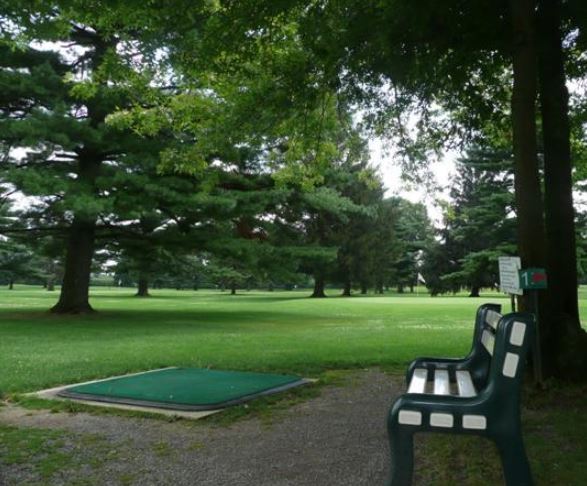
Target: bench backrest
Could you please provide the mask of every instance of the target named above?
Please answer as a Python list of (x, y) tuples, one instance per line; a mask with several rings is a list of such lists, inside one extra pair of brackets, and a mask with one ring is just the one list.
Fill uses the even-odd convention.
[(488, 309), (485, 314), (484, 319), (484, 323), (483, 328), (481, 332), (480, 341), (484, 348), (487, 353), (492, 356), (493, 354), (495, 343), (495, 335), (497, 331), (498, 324), (503, 316), (499, 313), (493, 310)]
[(461, 367), (469, 371), (477, 389), (484, 388), (487, 382), (491, 362), (491, 358), (483, 344), (483, 339), (487, 339), (485, 332), (487, 330), (494, 336), (494, 330), (501, 316), (501, 305), (490, 303), (479, 306), (476, 315), (472, 347), (465, 364)]
[[(494, 366), (500, 366), (494, 363), (496, 358), (495, 353), (499, 331), (502, 322), (507, 328), (502, 332), (512, 334), (513, 343), (503, 342), (507, 350), (503, 358), (506, 362), (502, 364), (505, 368), (506, 373), (518, 377), (518, 368), (520, 360), (525, 361), (525, 357), (531, 342), (530, 336), (534, 329), (534, 318), (532, 314), (524, 313), (515, 313), (502, 316), (500, 312), (502, 307), (498, 304), (483, 304), (477, 311), (472, 349), (468, 357), (468, 363), (463, 365), (463, 369), (468, 369), (478, 391), (487, 387), (491, 373), (496, 375), (497, 371), (492, 370)], [(520, 352), (525, 356), (522, 360)]]
[(489, 328), (484, 328), (481, 341), (490, 361), (490, 366), (486, 388), (491, 390), (491, 393), (503, 393), (513, 400), (515, 396), (519, 396), (520, 385), (523, 378), (523, 372), (528, 354), (531, 348), (535, 327), (535, 320), (533, 314), (527, 313), (511, 313), (500, 317), (492, 315), (488, 318)]
[(495, 328), (495, 320), (501, 318), (501, 305), (499, 304), (487, 303), (480, 306), (477, 311), (475, 325), (474, 338), (474, 342), (480, 341), (483, 331), (488, 328)]

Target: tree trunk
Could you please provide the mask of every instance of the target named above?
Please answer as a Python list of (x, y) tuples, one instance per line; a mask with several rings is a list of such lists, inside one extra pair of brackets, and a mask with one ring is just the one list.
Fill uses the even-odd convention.
[(138, 289), (136, 295), (138, 297), (148, 297), (150, 296), (149, 291), (149, 282), (146, 276), (144, 275), (140, 275), (138, 281)]
[(403, 284), (399, 284), (397, 287), (397, 292), (401, 294), (404, 293), (404, 288)]
[(89, 303), (89, 287), (92, 259), (94, 250), (95, 222), (82, 219), (76, 216), (71, 226), (65, 263), (65, 272), (59, 301), (50, 311), (54, 313), (69, 313), (74, 314), (94, 312)]
[(556, 358), (546, 370), (546, 376), (568, 378), (572, 373), (577, 378), (586, 379), (587, 363), (587, 335), (580, 325), (578, 302), (578, 287), (574, 212), (572, 190), (572, 167), (570, 142), (569, 99), (564, 68), (564, 54), (562, 45), (560, 0), (539, 0), (538, 20), (539, 38), (538, 72), (544, 154), (546, 249), (546, 265), (551, 303), (551, 319), (543, 322), (542, 332), (544, 360)]
[(368, 292), (368, 287), (367, 283), (363, 282), (361, 282), (361, 289), (360, 293), (363, 295), (366, 295)]
[[(537, 50), (534, 31), (535, 0), (511, 0), (513, 36), (513, 74), (514, 80), (511, 104), (512, 108), (513, 142), (515, 183), (515, 196), (518, 224), (518, 247), (523, 267), (545, 267), (545, 235), (542, 198), (537, 153), (536, 115), (537, 75)], [(541, 322), (549, 321), (550, 315), (548, 293), (542, 292), (539, 299), (538, 312)], [(533, 310), (526, 298), (520, 299), (521, 310)], [(545, 347), (540, 350), (543, 369), (550, 366), (544, 352)], [(541, 332), (543, 344), (546, 333)]]
[(231, 295), (236, 295), (237, 287), (236, 289), (236, 284), (232, 284), (231, 287)]
[(56, 270), (54, 261), (50, 258), (47, 268), (47, 277), (45, 281), (45, 285), (44, 285), (47, 291), (54, 291), (55, 289), (55, 278)]
[(15, 289), (14, 288), (14, 280), (11, 278), (10, 277), (8, 289), (11, 290)]
[(514, 82), (512, 99), (513, 144), (515, 175), (515, 194), (518, 222), (519, 249), (523, 267), (534, 266), (543, 266), (545, 259), (543, 209), (538, 165), (535, 112), (536, 92), (536, 49), (533, 30), (534, 0), (512, 0), (512, 20), (514, 32), (513, 61)]
[(470, 290), (469, 298), (470, 297), (480, 297), (480, 287), (476, 286), (472, 286)]
[[(94, 311), (89, 303), (89, 289), (92, 261), (95, 243), (96, 216), (75, 214), (70, 228), (65, 261), (65, 268), (59, 301), (50, 312), (62, 314), (66, 313), (73, 314), (88, 313)], [(95, 195), (96, 191), (95, 182), (100, 170), (101, 160), (99, 155), (89, 149), (81, 149), (78, 153), (78, 176), (76, 192), (90, 197)], [(89, 118), (95, 123), (103, 122), (104, 116), (94, 121), (91, 112)]]
[(326, 296), (324, 289), (325, 289), (325, 280), (323, 276), (319, 276), (317, 274), (314, 278), (314, 288), (313, 292), (311, 296), (313, 298), (325, 298)]
[(346, 297), (350, 297), (352, 289), (351, 288), (351, 282), (350, 280), (346, 280), (344, 283), (343, 292), (342, 291), (342, 296)]

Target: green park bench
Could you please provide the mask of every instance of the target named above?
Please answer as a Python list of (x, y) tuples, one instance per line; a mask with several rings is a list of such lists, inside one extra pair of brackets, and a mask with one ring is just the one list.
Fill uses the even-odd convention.
[[(436, 370), (446, 370), (449, 374), (450, 380), (463, 387), (470, 386), (471, 379), (477, 391), (485, 386), (490, 368), (491, 356), (486, 350), (483, 340), (493, 335), (497, 323), (501, 317), (501, 304), (483, 304), (477, 311), (474, 329), (473, 342), (469, 354), (463, 358), (436, 358), (423, 357), (415, 359), (409, 366), (406, 376), (406, 381), (409, 386), (415, 371), (418, 379), (413, 382), (414, 387), (423, 380), (427, 382), (427, 376), (433, 377)], [(446, 376), (442, 372), (440, 376)]]
[(391, 408), (388, 418), (388, 430), (391, 448), (392, 470), (389, 486), (403, 486), (412, 484), (413, 466), (413, 435), (418, 432), (434, 432), (475, 435), (487, 437), (496, 443), (501, 458), (506, 485), (511, 486), (533, 485), (531, 473), (521, 433), (520, 396), (526, 358), (531, 346), (535, 326), (534, 315), (527, 313), (513, 313), (501, 316), (498, 305), (487, 304), (480, 307), (477, 313), (473, 345), (469, 355), (462, 359), (419, 358), (411, 364), (408, 371), (408, 391), (397, 399)]

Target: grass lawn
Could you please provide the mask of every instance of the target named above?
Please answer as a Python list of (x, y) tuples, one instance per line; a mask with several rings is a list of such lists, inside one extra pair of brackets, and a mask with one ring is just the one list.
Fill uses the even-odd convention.
[[(328, 369), (376, 366), (404, 368), (405, 363), (419, 355), (463, 355), (470, 346), (473, 319), (476, 307), (487, 299), (456, 297), (433, 298), (414, 295), (316, 299), (307, 298), (308, 292), (244, 292), (235, 296), (215, 291), (155, 291), (153, 298), (143, 299), (132, 297), (132, 289), (94, 289), (91, 302), (99, 312), (91, 316), (54, 316), (47, 312), (58, 294), (18, 286), (14, 291), (0, 290), (0, 391), (4, 393), (29, 391), (55, 385), (166, 366), (189, 366), (227, 369), (290, 372), (311, 376)], [(508, 305), (508, 300), (494, 293), (488, 299)]]
[[(92, 289), (92, 303), (98, 313), (91, 316), (53, 316), (46, 311), (57, 299), (57, 294), (18, 285), (14, 291), (0, 290), (0, 397), (62, 384), (167, 366), (185, 366), (295, 373), (305, 376), (318, 376), (329, 370), (378, 366), (403, 373), (407, 362), (417, 356), (461, 356), (469, 350), (475, 309), (483, 302), (499, 302), (508, 310), (510, 300), (498, 294), (487, 294), (479, 299), (457, 296), (431, 298), (425, 295), (393, 295), (344, 298), (313, 299), (306, 298), (309, 292), (243, 292), (235, 296), (215, 291), (153, 291), (153, 298), (141, 299), (132, 296), (132, 289)], [(587, 437), (585, 387), (553, 386), (548, 391), (538, 393), (529, 389), (525, 397), (525, 434), (533, 469), (539, 484), (587, 484)], [(433, 437), (425, 443), (425, 461), (436, 480), (433, 484), (454, 484), (454, 467), (461, 468), (459, 484), (489, 484), (488, 479), (500, 482), (494, 468), (487, 469), (487, 443), (466, 438)], [(33, 460), (34, 452), (44, 444), (57, 440), (53, 433), (0, 427), (0, 451), (11, 460)], [(581, 289), (581, 309), (587, 313), (587, 294)], [(31, 454), (22, 455), (19, 451), (30, 449)], [(498, 458), (488, 452), (492, 462)]]

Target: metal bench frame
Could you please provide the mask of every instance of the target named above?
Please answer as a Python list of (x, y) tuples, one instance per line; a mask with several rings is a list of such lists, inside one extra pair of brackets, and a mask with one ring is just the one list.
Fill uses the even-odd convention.
[(531, 347), (535, 326), (534, 315), (527, 313), (513, 313), (501, 317), (495, 326), (495, 335), (485, 327), (487, 310), (495, 311), (495, 307), (485, 305), (478, 310), (473, 348), (468, 357), (461, 360), (443, 360), (423, 358), (412, 363), (407, 377), (411, 377), (418, 366), (425, 366), (429, 370), (433, 367), (444, 366), (454, 374), (456, 370), (469, 368), (479, 391), (474, 397), (420, 393), (407, 393), (399, 397), (391, 408), (388, 418), (388, 430), (391, 448), (392, 473), (388, 484), (392, 486), (407, 486), (412, 484), (413, 466), (413, 435), (420, 432), (436, 432), (473, 435), (487, 437), (495, 442), (501, 458), (506, 484), (510, 486), (524, 486), (534, 484), (521, 433), (520, 396), (526, 357)]

